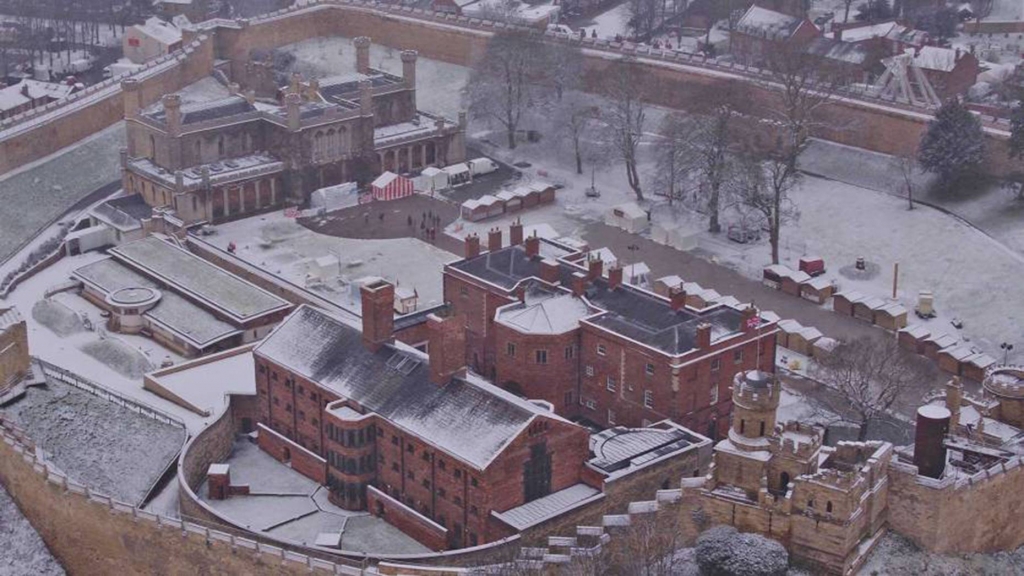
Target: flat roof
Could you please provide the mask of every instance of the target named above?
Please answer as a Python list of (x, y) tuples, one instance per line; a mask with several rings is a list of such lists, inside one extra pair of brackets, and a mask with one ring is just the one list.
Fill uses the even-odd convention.
[(183, 294), (223, 313), (238, 321), (242, 322), (291, 307), (290, 303), (200, 258), (157, 237), (150, 237), (118, 246), (109, 250), (110, 254), (127, 265), (175, 289)]
[(252, 351), (242, 348), (209, 356), (150, 373), (145, 379), (156, 384), (174, 402), (202, 416), (209, 416), (219, 412), (227, 406), (227, 395), (256, 396), (255, 367)]
[(595, 456), (589, 463), (605, 473), (611, 473), (642, 464), (646, 462), (672, 453), (681, 451), (692, 445), (694, 440), (698, 440), (682, 427), (670, 426), (661, 428), (637, 428), (613, 427), (591, 437), (590, 447)]
[(599, 494), (600, 490), (581, 483), (569, 487), (503, 512), (491, 512), (494, 516), (510, 526), (520, 531), (524, 530), (543, 521), (554, 517), (571, 507)]

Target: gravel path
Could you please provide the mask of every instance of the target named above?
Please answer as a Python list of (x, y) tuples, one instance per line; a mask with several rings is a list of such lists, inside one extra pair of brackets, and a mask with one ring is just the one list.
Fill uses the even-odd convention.
[(64, 575), (65, 571), (52, 555), (36, 531), (22, 514), (2, 485), (0, 485), (0, 546), (0, 575), (6, 576), (27, 575), (39, 576)]

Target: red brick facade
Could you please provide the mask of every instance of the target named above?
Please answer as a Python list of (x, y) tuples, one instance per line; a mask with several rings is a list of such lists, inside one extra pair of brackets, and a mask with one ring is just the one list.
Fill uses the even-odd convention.
[(323, 458), (303, 447), (298, 445), (291, 439), (281, 435), (262, 424), (258, 424), (258, 442), (261, 449), (282, 462), (289, 463), (294, 470), (322, 484), (326, 484), (326, 463)]

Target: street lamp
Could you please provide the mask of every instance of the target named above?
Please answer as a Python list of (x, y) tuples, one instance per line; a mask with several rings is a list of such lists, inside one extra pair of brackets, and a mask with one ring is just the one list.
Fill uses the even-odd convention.
[(1003, 365), (1007, 364), (1009, 350), (1010, 352), (1013, 348), (1013, 344), (1006, 342), (1000, 343), (1000, 348), (1004, 350), (1004, 360)]

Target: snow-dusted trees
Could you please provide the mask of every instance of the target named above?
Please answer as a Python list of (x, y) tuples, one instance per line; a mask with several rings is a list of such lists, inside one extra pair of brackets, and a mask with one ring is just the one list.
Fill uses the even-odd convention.
[(588, 101), (585, 96), (578, 92), (574, 92), (559, 101), (553, 116), (559, 134), (573, 149), (577, 174), (583, 174), (583, 161), (589, 151), (587, 142), (595, 130), (596, 124), (599, 118), (599, 108)]
[[(789, 193), (802, 177), (794, 162), (790, 160), (784, 152), (767, 151), (746, 159), (737, 178), (735, 189), (737, 201), (745, 209), (753, 212), (763, 227), (767, 229), (773, 264), (778, 264), (780, 260), (779, 251), (782, 226), (799, 218), (799, 212), (790, 198)], [(776, 148), (785, 149), (781, 143)]]
[(659, 139), (655, 149), (656, 170), (654, 174), (653, 185), (661, 190), (660, 194), (668, 197), (670, 205), (675, 199), (686, 197), (692, 163), (689, 154), (689, 139), (691, 132), (691, 118), (682, 113), (672, 112), (664, 117), (658, 128)]
[(628, 183), (639, 201), (644, 200), (638, 168), (638, 153), (646, 119), (646, 108), (645, 79), (635, 59), (631, 57), (623, 57), (612, 64), (606, 74), (603, 89), (609, 100), (606, 112), (603, 116), (606, 125), (611, 152), (624, 162)]
[(522, 31), (509, 31), (496, 34), (489, 42), (484, 56), (472, 71), (468, 87), (469, 112), (476, 117), (497, 120), (507, 132), (509, 148), (514, 149), (516, 145), (516, 131), (523, 115), (541, 88), (538, 82), (542, 78), (537, 63), (545, 60), (545, 46), (535, 34)]
[(901, 178), (901, 187), (908, 200), (908, 210), (914, 210), (914, 182), (913, 178), (918, 169), (918, 165), (916, 157), (912, 154), (900, 154), (892, 157), (892, 163), (893, 167), (899, 174)]
[(635, 39), (639, 41), (646, 40), (654, 31), (658, 23), (662, 2), (661, 0), (629, 0), (629, 12), (630, 16), (629, 27)]
[(632, 516), (630, 525), (617, 528), (610, 541), (596, 554), (574, 556), (571, 561), (559, 572), (565, 576), (675, 576), (684, 572), (684, 562), (676, 552), (681, 547), (683, 540), (680, 516), (675, 510), (666, 509), (645, 514)]
[(788, 552), (779, 542), (756, 534), (740, 533), (732, 526), (718, 526), (707, 531), (698, 538), (695, 557), (701, 576), (784, 576), (788, 568)]
[(927, 372), (919, 358), (901, 350), (895, 338), (890, 336), (873, 338), (863, 337), (842, 343), (825, 356), (817, 360), (811, 376), (825, 387), (827, 393), (817, 395), (816, 399), (829, 412), (859, 427), (858, 439), (862, 441), (867, 439), (868, 428), (871, 421), (884, 414), (912, 390), (926, 391), (929, 387)]
[(918, 159), (923, 169), (940, 175), (944, 183), (954, 182), (957, 178), (970, 172), (980, 165), (984, 156), (984, 136), (980, 122), (957, 98), (951, 98), (937, 112), (934, 119), (929, 122), (927, 131), (923, 136), (919, 146)]
[(578, 89), (582, 78), (584, 62), (583, 55), (578, 46), (574, 44), (560, 42), (545, 45), (543, 52), (545, 57), (538, 65), (537, 73), (543, 78), (545, 84), (552, 90), (559, 101), (563, 98), (566, 91)]

